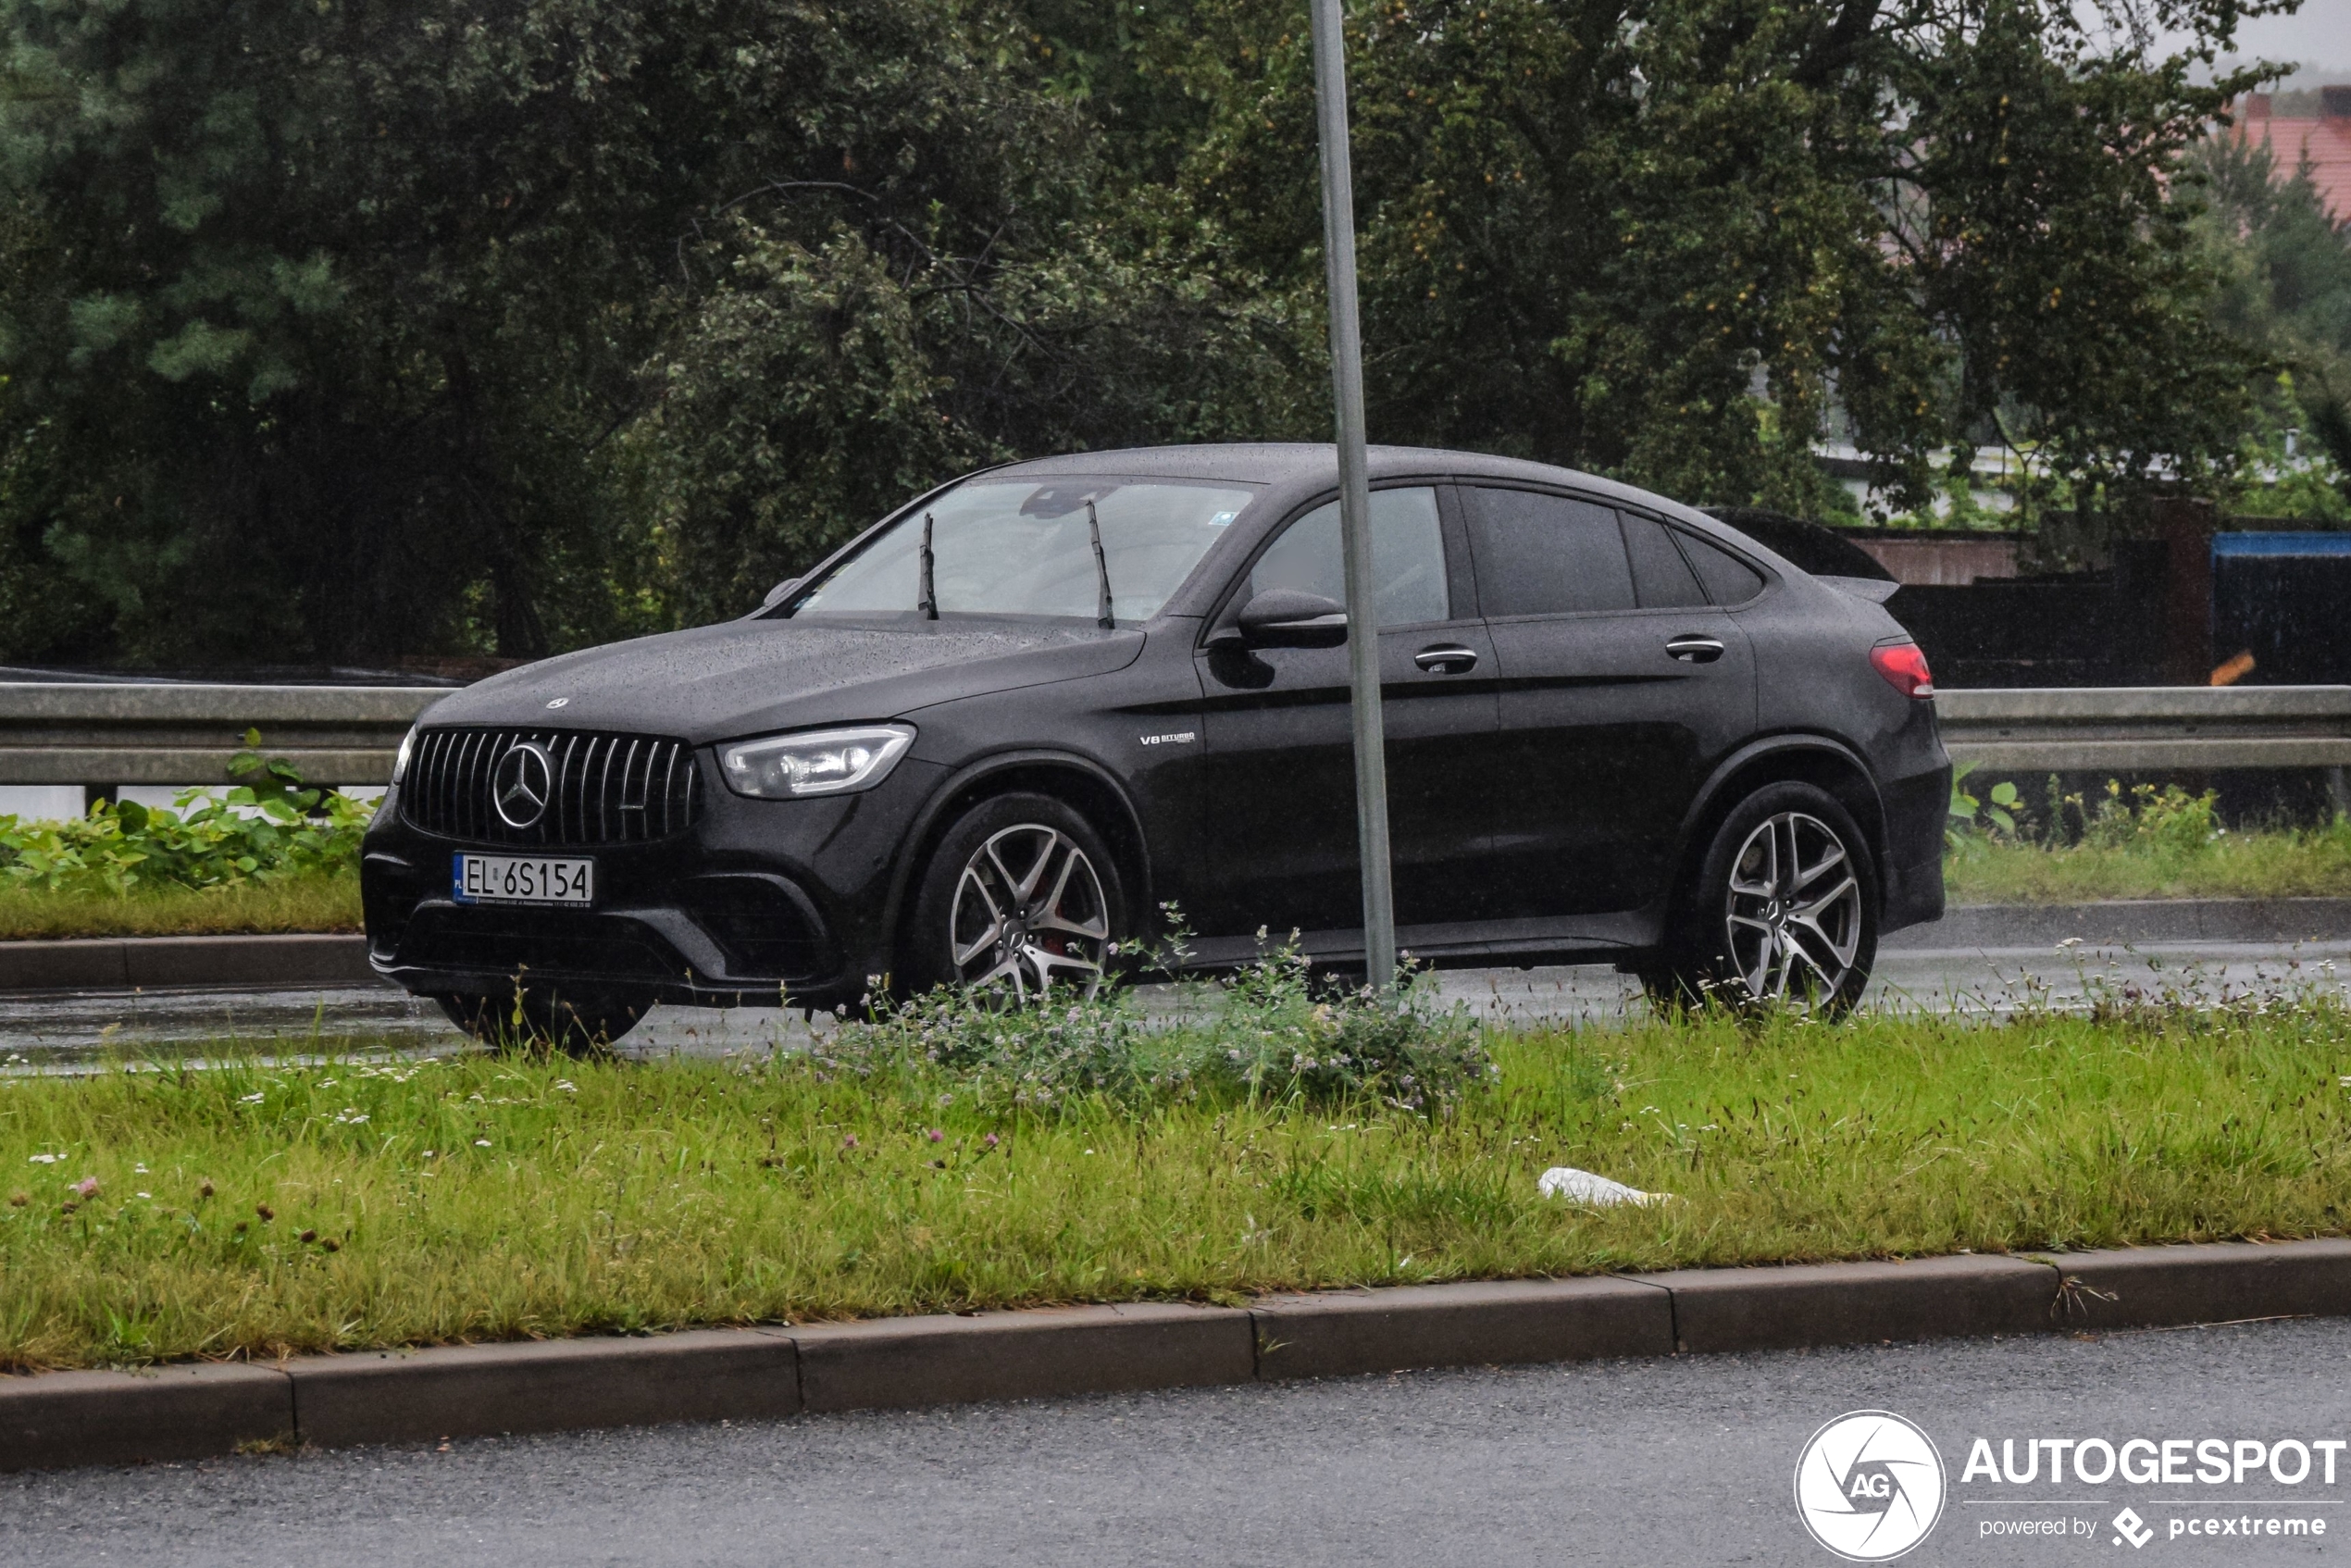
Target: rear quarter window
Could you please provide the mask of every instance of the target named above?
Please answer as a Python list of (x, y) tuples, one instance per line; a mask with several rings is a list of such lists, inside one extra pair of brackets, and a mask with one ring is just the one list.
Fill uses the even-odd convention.
[(1756, 597), (1766, 584), (1763, 576), (1755, 568), (1726, 551), (1689, 532), (1676, 529), (1675, 535), (1711, 600), (1718, 605), (1730, 606), (1743, 604)]
[(1710, 601), (1670, 531), (1661, 522), (1631, 513), (1621, 514), (1639, 604), (1643, 608), (1673, 608), (1704, 606)]

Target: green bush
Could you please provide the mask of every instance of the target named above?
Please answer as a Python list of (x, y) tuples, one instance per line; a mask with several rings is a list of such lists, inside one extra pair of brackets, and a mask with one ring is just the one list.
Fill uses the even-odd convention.
[(1481, 1027), (1463, 1006), (1441, 1010), (1424, 976), (1387, 999), (1365, 989), (1318, 999), (1305, 955), (1286, 945), (1216, 984), (1213, 1006), (1163, 1024), (1148, 1020), (1131, 990), (1113, 985), (1092, 998), (1060, 992), (1031, 1007), (1008, 1007), (987, 993), (938, 989), (845, 1026), (816, 1062), (820, 1071), (910, 1074), (983, 1104), (1036, 1109), (1107, 1101), (1130, 1106), (1207, 1098), (1258, 1102), (1291, 1099), (1322, 1105), (1368, 1101), (1422, 1114), (1447, 1114), (1468, 1088), (1496, 1076)]
[(2135, 784), (2126, 791), (2117, 780), (2109, 780), (2094, 814), (2083, 813), (2081, 796), (2067, 797), (2067, 803), (2083, 819), (2083, 843), (2118, 850), (2156, 850), (2186, 854), (2203, 851), (2221, 834), (2216, 816), (2217, 792), (2209, 790), (2192, 796), (2177, 785)]
[(331, 791), (308, 788), (290, 762), (261, 756), (259, 733), (249, 729), (230, 771), (242, 781), (217, 801), (193, 789), (179, 795), (177, 810), (99, 802), (81, 818), (62, 823), (0, 816), (0, 885), (69, 893), (127, 896), (135, 890), (168, 887), (197, 890), (309, 876), (355, 874), (359, 846), (374, 807)]

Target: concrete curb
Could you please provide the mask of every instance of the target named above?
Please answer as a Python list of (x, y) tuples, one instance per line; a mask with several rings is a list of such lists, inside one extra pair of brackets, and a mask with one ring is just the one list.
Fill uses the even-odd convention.
[(2064, 1325), (2052, 1314), (2060, 1282), (2050, 1265), (2006, 1256), (1982, 1255), (1788, 1267), (1676, 1271), (1640, 1277), (1666, 1289), (1673, 1303), (1676, 1350), (1696, 1353), (1791, 1349), (1813, 1346), (2038, 1332)]
[(1468, 1283), (1262, 1298), (1254, 1306), (1259, 1376), (1267, 1380), (1369, 1373), (1418, 1365), (1508, 1363), (1668, 1354), (1673, 1348), (1673, 1298), (1648, 1276)]
[(299, 1358), (281, 1363), (294, 1433), (306, 1444), (338, 1446), (458, 1436), (798, 1414), (802, 1409), (796, 1347), (790, 1338), (758, 1330), (703, 1330), (638, 1338), (605, 1338), (453, 1347)]
[(290, 1380), (280, 1371), (243, 1363), (176, 1365), (139, 1373), (68, 1372), (0, 1379), (0, 1470), (198, 1458), (235, 1451), (247, 1445), (291, 1441), (295, 1430)]
[(804, 1408), (813, 1412), (1241, 1383), (1256, 1377), (1250, 1312), (1168, 1303), (1135, 1303), (956, 1316), (934, 1315), (768, 1330), (797, 1345)]
[(2223, 1244), (2103, 1251), (2055, 1256), (2049, 1260), (2063, 1275), (2062, 1305), (2068, 1326), (2092, 1329), (2224, 1322), (2263, 1317), (2351, 1315), (2351, 1239), (2321, 1239), (2270, 1246)]
[(368, 966), (365, 937), (355, 934), (281, 934), (104, 939), (0, 942), (0, 991), (142, 989), (380, 986), (386, 983)]
[(0, 1472), (205, 1457), (258, 1445), (342, 1446), (477, 1435), (713, 1420), (1255, 1382), (1418, 1368), (1818, 1347), (1941, 1338), (2143, 1327), (2300, 1315), (2351, 1315), (2351, 1239), (2128, 1249), (2038, 1258), (1990, 1256), (1430, 1286), (1267, 1297), (1244, 1309), (1147, 1303), (305, 1357), (272, 1365), (220, 1364), (0, 1377)]
[(2284, 899), (2138, 900), (2061, 905), (1954, 905), (1939, 921), (1894, 932), (1880, 944), (1883, 952), (2011, 950), (2052, 947), (2071, 938), (2092, 946), (2194, 941), (2286, 942), (2351, 938), (2351, 899)]

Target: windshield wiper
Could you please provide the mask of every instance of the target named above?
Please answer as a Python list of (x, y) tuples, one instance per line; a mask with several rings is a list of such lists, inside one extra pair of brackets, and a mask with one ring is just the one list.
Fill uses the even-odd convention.
[(1096, 561), (1098, 579), (1098, 626), (1105, 629), (1114, 629), (1112, 595), (1105, 554), (1095, 504), (1090, 498), (1087, 504), (1092, 553)]
[(926, 511), (920, 545), (919, 559), (918, 611), (925, 618), (935, 621), (939, 617), (936, 596), (933, 545), (933, 515)]

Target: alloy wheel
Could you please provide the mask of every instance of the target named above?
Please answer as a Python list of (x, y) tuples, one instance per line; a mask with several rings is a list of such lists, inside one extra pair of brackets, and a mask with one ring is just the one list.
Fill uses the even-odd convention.
[(1109, 914), (1101, 878), (1087, 853), (1068, 834), (1047, 825), (1029, 823), (1003, 828), (987, 839), (971, 856), (959, 877), (952, 906), (950, 936), (953, 969), (959, 984), (975, 989), (1001, 989), (1024, 1002), (1055, 986), (1073, 987), (1090, 998), (1102, 981), (1111, 944)]
[(1837, 996), (1852, 973), (1863, 932), (1862, 890), (1846, 844), (1825, 822), (1807, 813), (1789, 811), (1771, 815), (1750, 833), (1733, 863), (1725, 908), (1726, 938), (1734, 969), (1749, 1000), (1823, 1005)]

